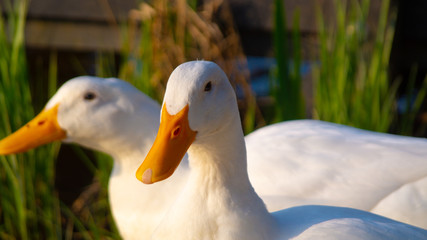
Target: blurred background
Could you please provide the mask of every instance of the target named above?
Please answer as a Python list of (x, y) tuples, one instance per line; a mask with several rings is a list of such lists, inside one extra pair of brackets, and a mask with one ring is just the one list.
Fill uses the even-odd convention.
[[(200, 59), (215, 61), (222, 67), (235, 87), (238, 98), (243, 128), (246, 134), (267, 124), (294, 119), (312, 118), (339, 123), (375, 131), (427, 138), (427, 77), (427, 2), (420, 0), (407, 1), (399, 0), (202, 0), (147, 1), (125, 0), (0, 0), (0, 113), (1, 117), (0, 138), (6, 136), (34, 117), (60, 86), (69, 79), (81, 75), (95, 75), (103, 77), (118, 77), (130, 82), (151, 97), (161, 102), (168, 77), (174, 68), (185, 61)], [(23, 154), (0, 157), (0, 239), (119, 239), (108, 205), (107, 186), (112, 163), (108, 156), (71, 145), (57, 143)]]

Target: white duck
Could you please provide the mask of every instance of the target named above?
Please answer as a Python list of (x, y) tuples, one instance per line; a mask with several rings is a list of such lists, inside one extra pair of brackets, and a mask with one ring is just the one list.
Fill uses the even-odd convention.
[[(377, 213), (423, 227), (427, 227), (427, 180), (412, 181), (422, 175), (426, 168), (427, 143), (425, 139), (410, 138), (369, 132), (334, 124), (309, 120), (282, 123), (262, 128), (246, 137), (248, 156), (248, 169), (251, 182), (266, 204), (270, 211), (303, 204), (325, 204), (352, 207), (368, 210), (374, 209)], [(59, 140), (80, 144), (112, 155), (115, 161), (109, 184), (109, 196), (112, 212), (120, 232), (124, 239), (132, 239), (132, 236), (148, 236), (161, 218), (186, 180), (188, 165), (186, 159), (182, 162), (178, 173), (173, 174), (174, 180), (158, 184), (156, 191), (140, 184), (133, 175), (140, 162), (146, 155), (155, 138), (159, 116), (160, 106), (126, 82), (114, 78), (106, 79), (85, 76), (73, 79), (64, 84), (47, 104), (43, 112), (23, 128), (0, 142), (0, 155), (25, 151), (50, 141)], [(151, 220), (142, 228), (136, 220), (143, 218)], [(379, 173), (375, 172), (379, 169), (383, 170)], [(156, 203), (150, 200), (156, 198)]]
[(290, 239), (427, 239), (427, 231), (401, 223), (371, 213), (353, 209), (321, 206), (305, 206), (288, 209), (270, 214), (252, 187), (247, 173), (245, 144), (240, 122), (235, 94), (224, 72), (215, 63), (202, 61), (183, 63), (172, 73), (168, 83), (164, 99), (159, 130), (155, 141), (146, 158), (137, 171), (137, 178), (143, 182), (149, 184), (164, 180), (171, 175), (188, 149), (190, 170), (187, 184), (173, 206), (157, 228), (151, 239)]
[[(185, 172), (188, 168), (184, 162), (178, 170), (178, 174), (173, 181), (167, 181), (155, 188), (144, 186), (134, 177), (135, 171), (141, 161), (146, 155), (155, 138), (157, 128), (159, 124), (159, 104), (143, 94), (131, 85), (121, 80), (112, 78), (106, 79), (84, 76), (67, 81), (50, 100), (43, 111), (26, 125), (0, 142), (0, 154), (7, 154), (21, 152), (55, 140), (77, 143), (86, 147), (107, 153), (114, 158), (114, 166), (110, 177), (108, 193), (112, 212), (121, 236), (125, 239), (147, 239), (164, 214), (167, 208), (174, 201), (170, 197), (177, 195), (187, 175)], [(144, 219), (149, 219), (142, 227), (138, 224)]]

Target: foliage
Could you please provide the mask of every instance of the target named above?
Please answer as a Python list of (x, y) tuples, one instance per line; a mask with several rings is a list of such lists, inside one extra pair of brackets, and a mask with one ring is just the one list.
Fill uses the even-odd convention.
[(288, 45), (288, 37), (286, 29), (286, 16), (283, 1), (279, 0), (274, 0), (274, 44), (275, 56), (277, 64), (271, 80), (272, 97), (275, 99), (275, 122), (296, 119), (301, 119), (305, 117), (304, 101), (301, 86), (302, 79), (300, 71), (301, 61), (301, 43), (299, 25), (299, 11), (294, 12), (294, 30), (292, 35), (293, 43), (293, 53), (292, 55)]
[(123, 28), (123, 47), (121, 53), (121, 63), (117, 74), (119, 78), (127, 80), (151, 97), (161, 101), (169, 75), (178, 65), (186, 61), (197, 60), (210, 60), (219, 64), (229, 77), (232, 84), (242, 90), (244, 96), (241, 105), (243, 112), (244, 131), (249, 132), (255, 127), (255, 116), (261, 118), (255, 102), (255, 98), (247, 82), (249, 76), (246, 64), (246, 59), (241, 48), (240, 39), (233, 25), (233, 21), (230, 10), (225, 2), (218, 0), (207, 1), (196, 7), (196, 1), (177, 0), (173, 1), (160, 0), (149, 3), (141, 3), (139, 8), (131, 11), (129, 24)]
[[(73, 206), (71, 210), (60, 201), (54, 186), (56, 158), (59, 148), (59, 143), (54, 143), (17, 155), (0, 156), (0, 239), (90, 239), (109, 238), (120, 239), (109, 211), (107, 194), (108, 174), (106, 178), (102, 173), (108, 173), (111, 168), (111, 160), (101, 161), (97, 168), (93, 167), (100, 179), (90, 189), (102, 189), (97, 195), (91, 195), (85, 192)], [(35, 109), (40, 110), (45, 103), (56, 91), (57, 60), (55, 53), (51, 54), (49, 66), (47, 84), (35, 84), (31, 90), (24, 47), (24, 28), (28, 1), (21, 0), (12, 2), (4, 1), (8, 13), (6, 18), (0, 18), (0, 122), (0, 137), (3, 138), (19, 128), (34, 117)], [(91, 208), (87, 208), (86, 196), (91, 196)], [(35, 92), (37, 97), (32, 99), (31, 92)], [(108, 225), (112, 230), (104, 229)], [(93, 196), (99, 197), (94, 202)], [(81, 153), (80, 149), (76, 148), (77, 152)], [(96, 184), (104, 186), (98, 188)]]
[[(54, 189), (55, 159), (59, 144), (52, 144), (24, 154), (0, 156), (0, 239), (59, 239), (62, 233), (60, 211), (60, 204)], [(5, 9), (8, 13), (6, 18), (0, 17), (0, 116), (0, 136), (4, 137), (23, 125), (33, 117), (34, 113), (28, 79), (27, 66), (24, 48), (24, 34), (25, 18), (28, 5), (28, 1), (23, 0), (12, 2), (4, 1)]]
[(370, 41), (367, 20), (370, 0), (351, 1), (351, 5), (348, 9), (345, 1), (336, 1), (336, 25), (328, 30), (321, 13), (318, 18), (320, 33), (320, 66), (314, 70), (315, 94), (315, 105), (314, 116), (319, 119), (353, 126), (370, 130), (384, 132), (388, 131), (393, 120), (395, 111), (394, 102), (396, 96), (397, 84), (391, 84), (388, 75), (389, 58), (394, 34), (394, 23), (395, 15), (393, 10), (389, 18), (389, 0), (383, 0), (379, 16), (379, 20), (374, 41)]

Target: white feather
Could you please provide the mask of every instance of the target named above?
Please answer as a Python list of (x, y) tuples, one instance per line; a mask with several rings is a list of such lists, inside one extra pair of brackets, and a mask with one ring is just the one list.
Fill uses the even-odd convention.
[[(426, 239), (427, 231), (370, 213), (354, 209), (322, 206), (304, 206), (287, 209), (271, 214), (266, 210), (263, 203), (251, 186), (247, 172), (245, 144), (241, 127), (235, 96), (226, 76), (218, 66), (212, 62), (196, 61), (182, 64), (172, 73), (167, 86), (164, 103), (168, 108), (178, 111), (185, 106), (189, 106), (188, 120), (191, 129), (197, 132), (196, 138), (188, 151), (191, 171), (187, 184), (177, 200), (156, 230), (152, 239), (315, 239)], [(207, 82), (212, 82), (212, 90), (207, 93), (203, 91), (203, 87)], [(303, 164), (300, 168), (311, 167)], [(274, 163), (267, 163), (272, 164), (269, 169), (273, 169)], [(287, 178), (286, 174), (282, 176), (283, 180)], [(299, 183), (294, 181), (296, 189)], [(320, 162), (315, 167), (322, 167)], [(197, 101), (188, 101), (193, 98)]]
[[(427, 163), (424, 159), (427, 149), (427, 140), (375, 133), (324, 122), (309, 120), (301, 120), (272, 125), (256, 131), (245, 138), (247, 146), (249, 178), (255, 189), (265, 202), (269, 210), (276, 210), (303, 204), (324, 204), (359, 208), (368, 211), (372, 209), (378, 213), (422, 227), (427, 227), (426, 211), (427, 205), (427, 182), (420, 180), (412, 183), (409, 179), (412, 174), (425, 176)], [(58, 117), (59, 125), (68, 132), (66, 142), (72, 142), (110, 154), (114, 159), (114, 168), (110, 178), (109, 195), (112, 212), (120, 232), (124, 239), (140, 239), (150, 235), (163, 217), (166, 211), (181, 190), (188, 176), (188, 161), (184, 160), (173, 177), (152, 187), (141, 184), (135, 179), (135, 171), (146, 155), (154, 140), (159, 124), (159, 116), (160, 106), (126, 82), (114, 78), (106, 79), (84, 76), (70, 80), (62, 86), (45, 107), (49, 108), (60, 102)], [(86, 92), (92, 92), (96, 94), (95, 100), (87, 101), (83, 98)], [(381, 170), (383, 178), (374, 172)], [(390, 149), (392, 160), (386, 154)], [(404, 165), (409, 169), (402, 171)]]

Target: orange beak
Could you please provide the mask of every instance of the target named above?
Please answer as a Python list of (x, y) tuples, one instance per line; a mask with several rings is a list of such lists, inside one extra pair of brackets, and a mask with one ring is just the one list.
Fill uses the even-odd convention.
[(58, 140), (64, 139), (66, 136), (66, 132), (60, 128), (57, 119), (57, 115), (59, 103), (53, 107), (48, 110), (44, 110), (40, 113), (32, 120), (15, 132), (0, 141), (0, 155), (14, 154), (27, 151), (38, 146)]
[(187, 150), (195, 139), (197, 132), (191, 130), (188, 120), (188, 113), (189, 107), (188, 105), (175, 115), (170, 116), (164, 104), (162, 109), (161, 120), (159, 130), (157, 136), (153, 145), (145, 159), (136, 172), (137, 179), (147, 184), (151, 184), (165, 179), (172, 175), (184, 156)]

